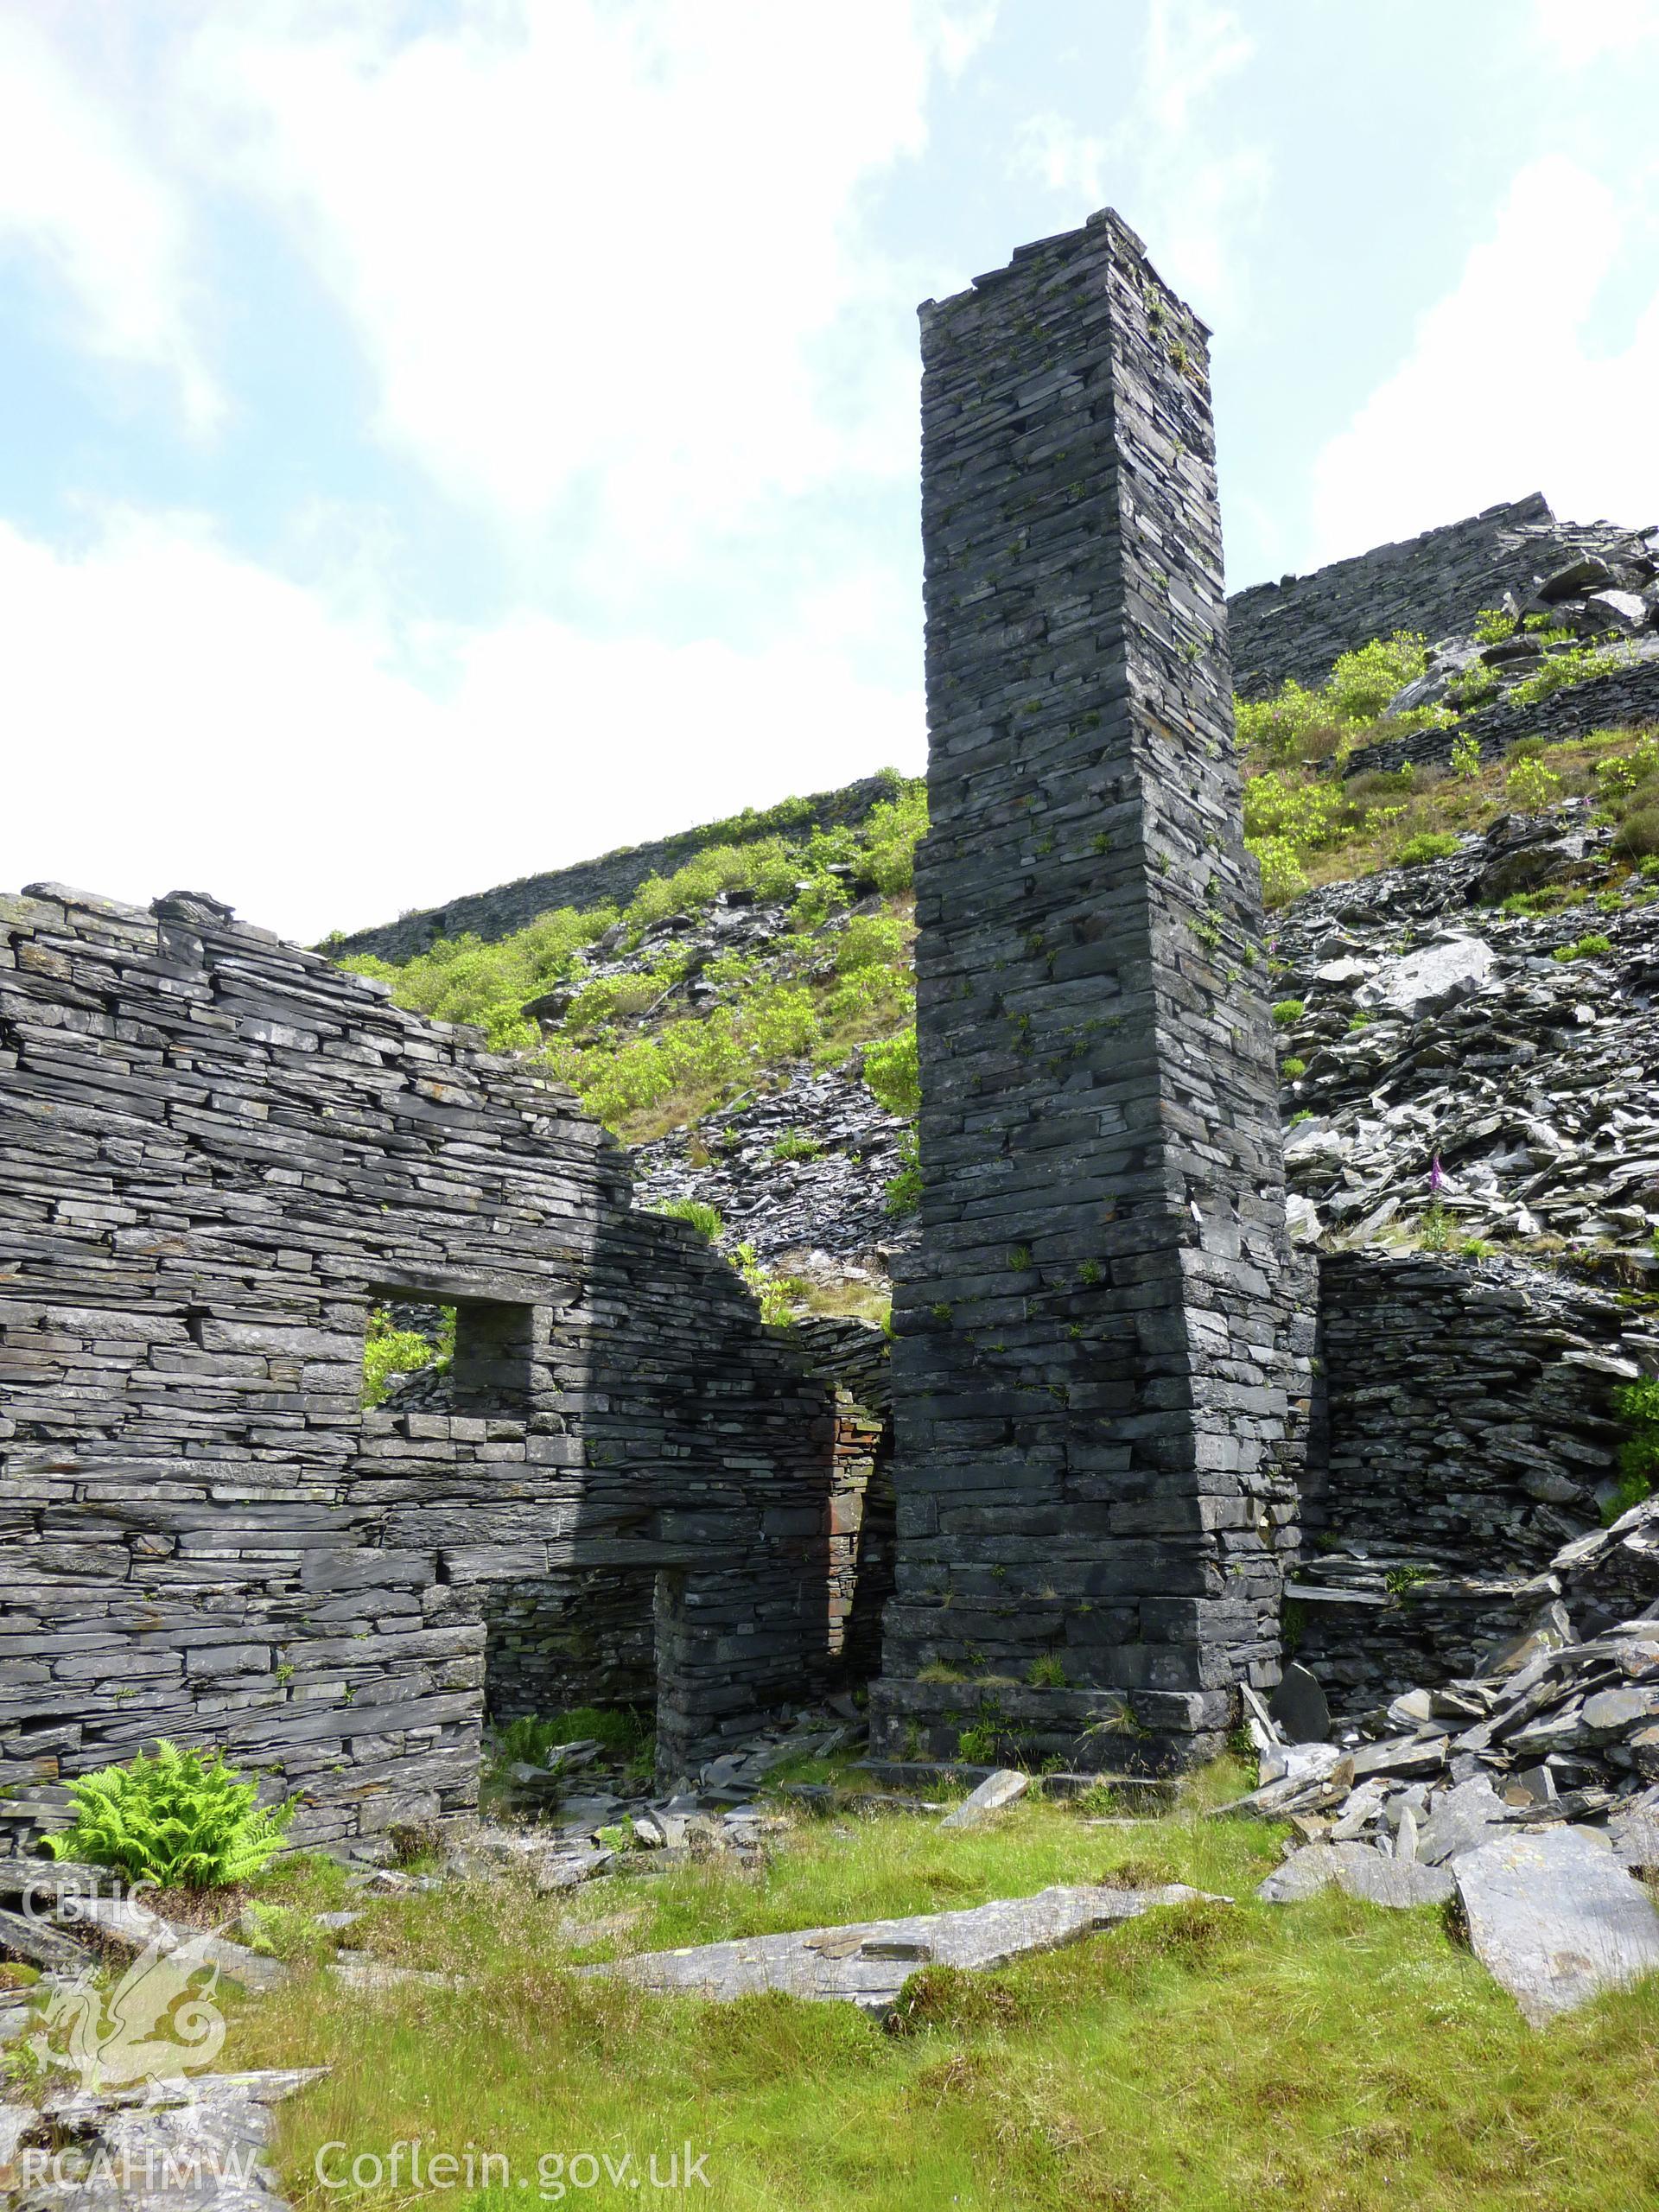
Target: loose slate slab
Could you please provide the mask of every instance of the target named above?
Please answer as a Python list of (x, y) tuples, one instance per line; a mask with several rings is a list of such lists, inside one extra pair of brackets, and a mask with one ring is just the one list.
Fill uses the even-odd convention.
[(1276, 1904), (1302, 1902), (1335, 1884), (1351, 1897), (1395, 1910), (1446, 1901), (1454, 1891), (1450, 1871), (1411, 1860), (1387, 1858), (1368, 1845), (1348, 1840), (1335, 1844), (1318, 1844), (1300, 1851), (1267, 1877), (1255, 1891), (1261, 1901)]
[(1633, 1870), (1659, 1872), (1659, 1815), (1634, 1814), (1609, 1821), (1609, 1833), (1617, 1856), (1624, 1866)]
[(694, 1994), (721, 2001), (772, 1990), (814, 2001), (849, 2001), (877, 2017), (889, 2012), (908, 1976), (930, 1963), (978, 1971), (1000, 1967), (1019, 1957), (1059, 1948), (1160, 1906), (1197, 1901), (1208, 1894), (1179, 1884), (1141, 1891), (1058, 1885), (1026, 1899), (1001, 1900), (957, 1911), (763, 1936), (675, 1951), (651, 1953), (582, 1970), (588, 1974), (618, 1974), (653, 1993)]
[(1258, 1886), (1256, 1895), (1260, 1901), (1274, 1904), (1298, 1903), (1317, 1895), (1332, 1885), (1336, 1878), (1336, 1851), (1330, 1845), (1317, 1844), (1296, 1852), (1267, 1876)]
[(961, 1828), (973, 1826), (1020, 1797), (1029, 1789), (1030, 1775), (1014, 1770), (998, 1770), (981, 1783), (962, 1803), (945, 1815), (938, 1825), (943, 1828)]
[(1528, 2022), (1538, 2027), (1610, 1987), (1659, 1970), (1659, 1914), (1647, 1892), (1604, 1844), (1567, 1827), (1516, 1832), (1461, 1856), (1452, 1868), (1474, 1951), (1495, 1978), (1513, 1994)]
[(199, 2076), (157, 2099), (123, 2093), (109, 2097), (75, 2095), (48, 2100), (41, 2115), (73, 2136), (111, 2177), (107, 2186), (96, 2179), (60, 2193), (51, 2187), (29, 2194), (29, 2203), (124, 2212), (289, 2212), (289, 2201), (276, 2174), (264, 2161), (276, 2133), (270, 2107), (319, 2079), (327, 2069), (283, 2069), (238, 2075)]
[(10, 2187), (13, 2163), (19, 2148), (29, 2135), (40, 2123), (40, 2113), (32, 2107), (0, 2104), (0, 2191)]
[(1505, 1809), (1491, 1783), (1482, 1775), (1456, 1785), (1438, 1801), (1419, 1834), (1417, 1857), (1427, 1865), (1443, 1865), (1484, 1844), (1491, 1832), (1504, 1823)]
[(1267, 1709), (1287, 1742), (1300, 1744), (1326, 1741), (1330, 1736), (1331, 1719), (1328, 1703), (1321, 1685), (1309, 1669), (1293, 1661), (1287, 1663)]
[(88, 1963), (88, 1955), (83, 1948), (53, 1928), (9, 1911), (0, 1910), (0, 1957), (9, 1957), (42, 1970), (66, 1969), (77, 1972)]
[(1448, 1869), (1398, 1858), (1387, 1858), (1374, 1849), (1355, 1842), (1333, 1847), (1338, 1884), (1347, 1895), (1381, 1906), (1401, 1909), (1447, 1902), (1453, 1894), (1453, 1878)]
[(256, 1953), (215, 1933), (172, 1923), (130, 1900), (81, 1897), (75, 1899), (75, 1915), (126, 1952), (141, 1953), (153, 1947), (160, 1953), (181, 1958), (188, 1953), (192, 1967), (215, 1967), (223, 1977), (251, 1992), (266, 1994), (287, 1980), (289, 1970), (282, 1961)]

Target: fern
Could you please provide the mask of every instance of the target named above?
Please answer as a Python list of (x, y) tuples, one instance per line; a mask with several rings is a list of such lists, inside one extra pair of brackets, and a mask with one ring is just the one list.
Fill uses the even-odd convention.
[(109, 1866), (130, 1877), (168, 1887), (212, 1888), (239, 1883), (259, 1872), (279, 1849), (297, 1805), (294, 1801), (264, 1810), (257, 1806), (257, 1785), (230, 1768), (220, 1751), (206, 1758), (162, 1738), (153, 1758), (140, 1754), (125, 1766), (111, 1766), (79, 1778), (69, 1788), (77, 1818), (71, 1827), (47, 1839), (54, 1857)]

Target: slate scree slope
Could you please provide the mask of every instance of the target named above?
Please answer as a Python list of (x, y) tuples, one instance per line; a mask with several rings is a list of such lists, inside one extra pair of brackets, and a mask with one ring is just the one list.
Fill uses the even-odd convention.
[(895, 1299), (899, 1590), (889, 1605), (874, 1738), (884, 1750), (951, 1755), (978, 1677), (998, 1676), (996, 1732), (1027, 1755), (1165, 1765), (1217, 1750), (1236, 1713), (1236, 1681), (1276, 1680), (1281, 1581), (1296, 1541), (1289, 1287), (1274, 1052), (1255, 951), (1261, 925), (1257, 872), (1243, 848), (1204, 328), (1155, 275), (1136, 236), (1109, 212), (922, 313), (930, 830), (917, 865), (922, 1236)]

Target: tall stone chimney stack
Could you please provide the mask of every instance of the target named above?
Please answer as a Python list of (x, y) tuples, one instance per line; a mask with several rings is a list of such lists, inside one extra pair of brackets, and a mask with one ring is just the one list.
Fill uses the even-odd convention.
[(1238, 1714), (1236, 1684), (1277, 1679), (1281, 1585), (1297, 1540), (1286, 1355), (1291, 1335), (1276, 1070), (1261, 953), (1259, 877), (1243, 845), (1205, 328), (1155, 274), (1138, 238), (1109, 210), (921, 312), (931, 829), (917, 868), (922, 1197), (921, 1246), (896, 1300), (898, 1580), (873, 1707), (876, 1750), (888, 1758), (988, 1751), (1099, 1769), (1169, 1770), (1218, 1750)]

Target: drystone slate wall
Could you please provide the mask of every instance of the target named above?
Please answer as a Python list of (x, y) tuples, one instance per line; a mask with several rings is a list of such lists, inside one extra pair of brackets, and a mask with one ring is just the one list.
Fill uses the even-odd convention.
[(1243, 697), (1264, 697), (1288, 677), (1311, 687), (1325, 680), (1338, 656), (1400, 628), (1420, 632), (1432, 640), (1471, 629), (1479, 611), (1499, 604), (1506, 589), (1524, 600), (1536, 581), (1582, 550), (1595, 550), (1625, 534), (1611, 525), (1559, 524), (1543, 495), (1537, 494), (1325, 566), (1308, 575), (1248, 588), (1230, 596), (1228, 607), (1236, 689)]
[[(43, 885), (0, 906), (0, 1787), (16, 1789), (123, 1757), (159, 1734), (217, 1744), (307, 1800), (302, 1833), (324, 1840), (465, 1808), (475, 1795), (489, 1593), (582, 1572), (647, 1571), (654, 1577), (660, 1758), (668, 1775), (832, 1677), (829, 1599), (836, 1399), (759, 1319), (738, 1278), (685, 1224), (633, 1212), (620, 1153), (560, 1086), (390, 1005), (385, 992), (185, 893), (141, 912)], [(370, 1306), (396, 1295), (455, 1304), (460, 1318), (449, 1409), (359, 1409), (363, 1339)]]
[(1497, 759), (1522, 740), (1536, 738), (1559, 741), (1581, 736), (1594, 729), (1636, 726), (1659, 721), (1659, 659), (1652, 659), (1566, 688), (1528, 706), (1501, 702), (1446, 727), (1424, 728), (1355, 749), (1340, 766), (1344, 777), (1368, 771), (1396, 771), (1405, 766), (1446, 766), (1458, 737), (1466, 734), (1478, 741), (1484, 760)]
[(955, 1756), (964, 1723), (988, 1727), (1002, 1749), (1091, 1764), (1172, 1766), (1217, 1748), (1236, 1713), (1236, 1681), (1276, 1679), (1281, 1574), (1296, 1544), (1277, 1081), (1257, 959), (1258, 880), (1242, 844), (1204, 330), (1155, 276), (1136, 237), (1109, 211), (921, 313), (931, 828), (916, 868), (923, 1198), (919, 1254), (898, 1282), (895, 1312), (899, 1582), (871, 1713), (878, 1751)]
[[(780, 832), (779, 821), (762, 814), (689, 830), (559, 869), (541, 873), (485, 892), (457, 897), (440, 906), (404, 914), (394, 923), (334, 937), (326, 949), (335, 957), (372, 954), (395, 963), (408, 961), (437, 940), (470, 933), (493, 943), (524, 927), (542, 914), (564, 906), (585, 910), (607, 903), (626, 904), (651, 877), (671, 875), (712, 842), (740, 843)], [(814, 829), (857, 825), (894, 791), (891, 778), (877, 773), (837, 790), (792, 801), (786, 830), (792, 836), (808, 836)]]
[[(887, 1339), (879, 1327), (855, 1320), (822, 1317), (805, 1319), (791, 1332), (791, 1345), (807, 1373), (828, 1387), (834, 1402), (824, 1570), (828, 1656), (840, 1680), (861, 1683), (879, 1669), (881, 1610), (893, 1588), (893, 1518), (890, 1361)], [(621, 1568), (569, 1573), (492, 1586), (485, 1596), (489, 1717), (496, 1722), (585, 1705), (646, 1705), (655, 1697), (654, 1575)]]
[(1614, 1384), (1659, 1370), (1659, 1334), (1651, 1318), (1606, 1294), (1513, 1261), (1467, 1262), (1372, 1250), (1325, 1254), (1320, 1262), (1320, 1381), (1303, 1504), (1304, 1548), (1300, 1577), (1288, 1591), (1287, 1637), (1341, 1710), (1363, 1711), (1416, 1682), (1479, 1673), (1482, 1649), (1512, 1632), (1531, 1584), (1563, 1544), (1596, 1527), (1614, 1482), (1621, 1427), (1609, 1403)]
[(496, 1725), (522, 1717), (546, 1716), (588, 1706), (652, 1708), (656, 1701), (655, 1574), (647, 1568), (574, 1571), (492, 1587), (484, 1599), (488, 1719)]

